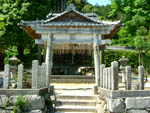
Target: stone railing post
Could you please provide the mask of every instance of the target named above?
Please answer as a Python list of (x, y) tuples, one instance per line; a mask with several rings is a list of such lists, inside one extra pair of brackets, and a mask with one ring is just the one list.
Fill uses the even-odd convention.
[(103, 71), (103, 88), (106, 88), (107, 79), (106, 75), (107, 77), (106, 73), (107, 75), (107, 68), (104, 68)]
[(115, 61), (111, 63), (111, 78), (112, 88), (110, 89), (114, 90), (118, 90), (118, 63), (119, 62)]
[(22, 83), (23, 85), (23, 69), (24, 67), (21, 63), (18, 67), (18, 82), (17, 87), (18, 89), (22, 89), (23, 87)]
[(108, 71), (108, 89), (112, 90), (111, 89), (111, 68), (109, 66)]
[(103, 70), (105, 67), (104, 63), (103, 65), (102, 63), (100, 66), (100, 87), (103, 87)]
[(45, 87), (46, 87), (46, 68), (47, 64), (46, 63), (42, 63), (41, 76), (42, 74), (41, 78), (42, 76), (41, 81), (42, 79), (42, 85), (40, 86)]
[(126, 77), (125, 81), (126, 85), (126, 90), (131, 90), (131, 66), (126, 66), (125, 71), (125, 75), (126, 73), (125, 77)]
[(32, 89), (37, 89), (38, 87), (38, 79), (37, 81), (38, 77), (38, 74), (39, 70), (38, 72), (39, 66), (38, 68), (39, 64), (38, 60), (34, 60), (32, 63)]
[(139, 90), (144, 90), (144, 67), (143, 66), (139, 66), (138, 69), (139, 81)]
[(109, 83), (108, 77), (109, 79), (108, 72), (108, 68), (106, 68), (106, 76), (105, 74), (106, 78), (106, 89), (108, 89), (108, 81)]
[(3, 84), (3, 88), (8, 89), (9, 87), (9, 83), (10, 75), (9, 77), (10, 72), (10, 68), (9, 64), (6, 64), (4, 68), (4, 75), (3, 80), (4, 80)]
[(38, 88), (42, 88), (43, 77), (42, 76), (42, 66), (39, 65), (38, 68), (38, 73), (37, 80), (37, 84)]

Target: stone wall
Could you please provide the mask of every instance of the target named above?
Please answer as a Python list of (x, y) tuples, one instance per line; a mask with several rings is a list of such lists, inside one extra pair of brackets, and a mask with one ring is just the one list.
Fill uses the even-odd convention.
[[(24, 95), (23, 98), (24, 96), (27, 101), (27, 105), (25, 106), (24, 107), (24, 111), (18, 111), (18, 113), (45, 113), (49, 112), (49, 106), (47, 105), (47, 101), (49, 97), (49, 96), (32, 95)], [(0, 95), (0, 113), (12, 113), (11, 111), (13, 110), (15, 106), (14, 106), (17, 100), (18, 96), (19, 95), (8, 96), (4, 95)]]
[[(50, 95), (48, 91), (48, 88), (42, 88), (40, 89), (0, 89), (0, 113), (50, 113), (50, 108), (52, 108), (52, 103), (50, 97)], [(19, 109), (18, 112), (10, 112), (16, 107), (20, 108)], [(24, 104), (22, 104), (22, 100), (23, 101), (25, 100)], [(50, 87), (50, 91), (52, 90)], [(20, 106), (23, 105), (23, 107)], [(20, 104), (15, 104), (18, 103)]]
[(108, 107), (106, 107), (109, 112), (116, 113), (149, 113), (150, 111), (150, 96), (148, 97), (134, 97), (130, 98), (116, 99), (111, 99), (107, 98), (106, 100), (107, 104), (105, 105)]

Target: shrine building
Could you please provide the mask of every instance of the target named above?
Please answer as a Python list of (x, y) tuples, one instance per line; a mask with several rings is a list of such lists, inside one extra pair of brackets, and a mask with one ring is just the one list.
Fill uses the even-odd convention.
[[(38, 44), (39, 49), (39, 60), (42, 60), (40, 59), (41, 49), (39, 48), (44, 47), (45, 49), (45, 62), (50, 64), (49, 65), (50, 69), (53, 63), (52, 70), (54, 70), (54, 74), (72, 74), (80, 72), (82, 68), (94, 68), (95, 65), (95, 76), (100, 73), (99, 72), (99, 65), (104, 62), (104, 52), (105, 46), (106, 44), (110, 44), (110, 40), (113, 35), (120, 29), (120, 25), (121, 25), (120, 21), (114, 22), (106, 21), (102, 21), (98, 20), (98, 16), (96, 14), (92, 13), (83, 13), (79, 12), (73, 4), (70, 4), (64, 12), (60, 13), (49, 13), (46, 20), (26, 21), (21, 21), (20, 25), (22, 29), (35, 39), (35, 43)], [(58, 69), (62, 71), (58, 73), (55, 73), (55, 69)], [(93, 57), (94, 59), (94, 65), (92, 65)], [(100, 49), (102, 54), (100, 55), (99, 53)], [(102, 60), (100, 62), (100, 56)]]

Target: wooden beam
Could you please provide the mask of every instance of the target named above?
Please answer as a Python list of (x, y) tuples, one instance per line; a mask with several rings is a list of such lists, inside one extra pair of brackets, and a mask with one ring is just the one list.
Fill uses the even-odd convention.
[(44, 40), (36, 39), (35, 40), (35, 44), (39, 44), (38, 45), (40, 44), (42, 45), (46, 42)]
[(111, 29), (102, 27), (101, 28), (97, 27), (99, 28), (92, 28), (94, 27), (90, 28), (72, 28), (72, 26), (67, 28), (63, 27), (65, 28), (61, 27), (63, 28), (60, 27), (56, 28), (52, 27), (52, 28), (45, 26), (44, 27), (38, 26), (32, 26), (32, 29), (36, 31), (37, 34), (48, 34), (50, 32), (52, 34), (110, 34)]
[[(58, 44), (72, 43), (73, 44), (93, 44), (94, 42), (93, 41), (94, 39), (93, 38), (85, 39), (69, 39), (71, 38), (65, 39), (59, 39), (55, 38), (54, 40), (53, 38), (53, 43)], [(99, 40), (97, 41), (98, 45), (102, 45), (109, 44), (112, 42), (109, 40)], [(46, 42), (44, 40), (49, 40), (45, 38), (46, 39), (43, 40), (37, 39), (35, 41), (36, 44), (43, 44)]]
[(38, 44), (38, 59), (40, 66), (41, 64), (41, 51), (42, 49), (40, 44)]
[(95, 74), (96, 86), (98, 86), (99, 88), (100, 84), (100, 61), (99, 48), (98, 40), (98, 36), (96, 33), (94, 36), (94, 43), (93, 47), (94, 51), (94, 58), (95, 70)]

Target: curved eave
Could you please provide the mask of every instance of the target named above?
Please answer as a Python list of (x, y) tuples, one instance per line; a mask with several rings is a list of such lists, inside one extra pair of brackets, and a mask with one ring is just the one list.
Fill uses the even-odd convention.
[(121, 27), (120, 26), (116, 26), (114, 29), (114, 30), (111, 31), (110, 34), (104, 35), (104, 39), (110, 39), (119, 31)]
[(22, 29), (30, 36), (34, 39), (38, 39), (40, 36), (41, 35), (37, 34), (35, 30), (34, 30), (29, 26), (21, 26)]
[(52, 25), (46, 24), (30, 24), (26, 25), (28, 24), (24, 25), (22, 25), (24, 24), (20, 25), (23, 30), (33, 38), (36, 39), (38, 39), (40, 36), (41, 35), (36, 33), (36, 29), (33, 29), (36, 27), (37, 28), (41, 27), (39, 28), (47, 28), (45, 29), (50, 28), (57, 28), (55, 29), (59, 28), (63, 28), (61, 29), (66, 28), (92, 28), (97, 29), (103, 27), (110, 27), (110, 34), (104, 34), (105, 39), (109, 39), (113, 37), (116, 33), (117, 32), (119, 31), (120, 27), (121, 26), (116, 25), (112, 25), (115, 26), (111, 28), (110, 25), (104, 26), (103, 26), (96, 24), (90, 24), (86, 25), (88, 24), (83, 25), (85, 24), (79, 25), (75, 25), (71, 24), (69, 26), (69, 24), (67, 25), (63, 24), (65, 25), (61, 25), (57, 24), (59, 25), (51, 24)]

